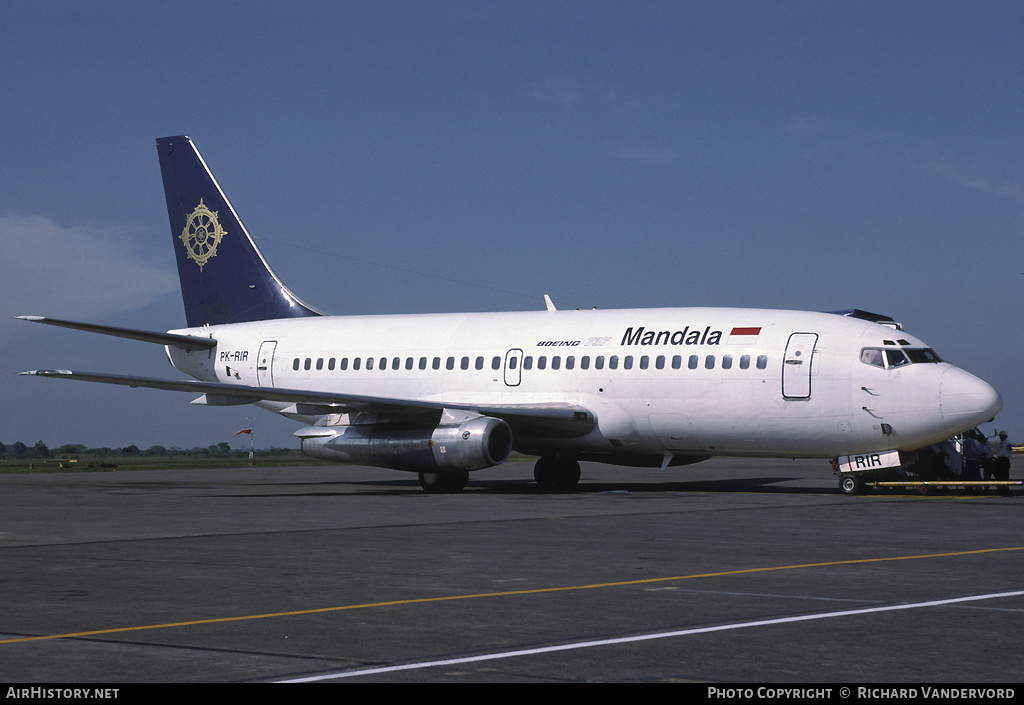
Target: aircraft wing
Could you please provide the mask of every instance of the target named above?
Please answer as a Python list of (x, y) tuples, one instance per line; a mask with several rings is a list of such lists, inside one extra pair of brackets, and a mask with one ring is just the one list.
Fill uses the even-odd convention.
[(199, 403), (214, 405), (229, 405), (270, 401), (296, 404), (295, 414), (320, 415), (353, 411), (377, 411), (402, 415), (447, 409), (460, 409), (502, 419), (515, 428), (528, 429), (533, 434), (566, 437), (583, 436), (597, 426), (596, 416), (584, 407), (564, 402), (502, 405), (465, 403), (454, 401), (445, 402), (266, 387), (255, 387), (190, 380), (174, 380), (63, 370), (32, 370), (20, 375), (121, 385), (136, 388), (146, 388), (197, 393), (208, 399)]

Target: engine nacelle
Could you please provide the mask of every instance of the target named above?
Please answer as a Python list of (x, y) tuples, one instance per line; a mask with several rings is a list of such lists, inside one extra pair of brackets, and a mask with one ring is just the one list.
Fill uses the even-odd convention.
[(440, 424), (435, 428), (411, 427), (395, 423), (360, 424), (329, 427), (314, 427), (301, 432), (303, 453), (315, 458), (344, 463), (366, 465), (416, 472), (471, 471), (494, 466), (504, 462), (512, 449), (512, 434), (508, 425), (499, 419), (466, 412), (444, 410)]

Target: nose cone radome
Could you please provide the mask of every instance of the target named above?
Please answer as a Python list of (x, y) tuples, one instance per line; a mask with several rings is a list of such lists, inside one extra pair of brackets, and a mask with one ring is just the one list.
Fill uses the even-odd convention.
[(940, 389), (940, 403), (943, 420), (951, 436), (966, 430), (992, 419), (1001, 409), (1003, 404), (1000, 394), (986, 382), (956, 367), (952, 367), (943, 373)]

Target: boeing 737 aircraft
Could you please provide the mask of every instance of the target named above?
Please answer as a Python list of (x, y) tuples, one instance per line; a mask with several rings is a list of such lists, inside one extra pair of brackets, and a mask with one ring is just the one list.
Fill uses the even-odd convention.
[(907, 452), (938, 442), (992, 419), (1002, 406), (1000, 395), (987, 383), (940, 359), (930, 347), (886, 319), (856, 311), (843, 314), (778, 310), (695, 308), (604, 310), (553, 310), (491, 313), (327, 316), (299, 299), (274, 275), (188, 136), (156, 140), (188, 327), (163, 334), (25, 315), (26, 320), (161, 344), (173, 366), (198, 382), (59, 370), (32, 371), (27, 375), (199, 393), (194, 403), (209, 405), (255, 404), (305, 424), (297, 433), (304, 453), (316, 458), (417, 472), (424, 490), (461, 491), (469, 472), (502, 464), (512, 450), (539, 457), (533, 474), (543, 488), (570, 489), (580, 480), (580, 460), (665, 469), (718, 455), (825, 459), (844, 455)]

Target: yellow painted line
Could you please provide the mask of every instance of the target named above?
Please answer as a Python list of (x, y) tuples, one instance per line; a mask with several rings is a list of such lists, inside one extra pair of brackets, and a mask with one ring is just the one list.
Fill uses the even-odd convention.
[(48, 635), (0, 640), (0, 644), (7, 644), (92, 636), (140, 631), (284, 617), (309, 615), (352, 610), (462, 600), (515, 596), (640, 585), (645, 584), (799, 569), (961, 556), (1024, 550), (1023, 546), (942, 553), (876, 558), (856, 559), (792, 565), (742, 569), (718, 572), (573, 586), (569, 586), (409, 599), (249, 615), (105, 629), (53, 635)]

